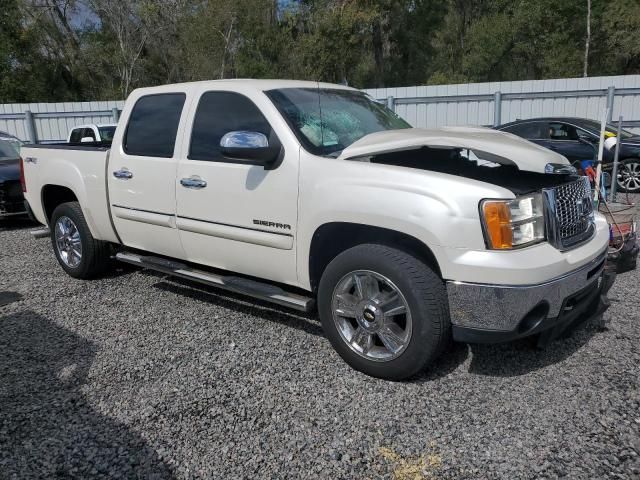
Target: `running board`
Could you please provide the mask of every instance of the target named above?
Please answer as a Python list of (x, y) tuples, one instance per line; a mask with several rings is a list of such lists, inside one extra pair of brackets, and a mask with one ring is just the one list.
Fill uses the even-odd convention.
[(36, 239), (44, 238), (50, 236), (50, 229), (47, 227), (44, 227), (30, 231), (30, 234)]
[(115, 255), (116, 260), (207, 285), (248, 296), (268, 302), (277, 304), (305, 312), (311, 311), (315, 303), (312, 298), (287, 292), (278, 286), (273, 285), (235, 276), (225, 276), (192, 268), (180, 262), (157, 257), (127, 252), (120, 252)]

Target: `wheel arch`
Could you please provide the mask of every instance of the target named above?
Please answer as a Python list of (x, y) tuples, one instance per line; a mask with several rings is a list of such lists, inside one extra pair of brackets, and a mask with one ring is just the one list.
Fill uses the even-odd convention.
[(312, 237), (309, 253), (309, 280), (313, 293), (317, 292), (317, 288), (321, 277), (328, 264), (338, 255), (348, 249), (358, 245), (367, 243), (380, 244), (399, 249), (421, 260), (434, 269), (437, 275), (442, 277), (439, 263), (431, 248), (423, 242), (415, 237), (400, 231), (370, 225), (347, 222), (330, 222), (319, 226), (315, 231)]
[(43, 211), (45, 215), (47, 223), (50, 223), (51, 217), (55, 209), (60, 205), (67, 202), (79, 201), (79, 198), (71, 188), (65, 186), (54, 184), (47, 184), (42, 187), (41, 194), (41, 200)]

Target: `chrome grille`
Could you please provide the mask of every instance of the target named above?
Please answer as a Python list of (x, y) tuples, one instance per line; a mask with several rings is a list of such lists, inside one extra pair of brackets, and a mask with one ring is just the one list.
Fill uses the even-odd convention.
[(568, 248), (576, 245), (591, 236), (594, 227), (593, 206), (591, 188), (588, 178), (583, 177), (576, 181), (558, 186), (545, 191), (549, 213), (548, 217), (550, 234), (550, 241), (560, 248)]

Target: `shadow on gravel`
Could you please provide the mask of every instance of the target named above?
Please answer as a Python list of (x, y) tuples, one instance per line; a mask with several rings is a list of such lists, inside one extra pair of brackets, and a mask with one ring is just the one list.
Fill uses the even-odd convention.
[(11, 231), (25, 229), (29, 228), (33, 229), (39, 226), (39, 224), (25, 217), (8, 217), (10, 218), (0, 219), (0, 232), (5, 231)]
[[(297, 312), (270, 303), (264, 302), (231, 292), (219, 290), (214, 292), (202, 290), (202, 285), (186, 280), (171, 277), (171, 280), (164, 280), (152, 285), (157, 289), (208, 303), (244, 314), (252, 315), (289, 326), (317, 336), (325, 336), (315, 313), (306, 314), (301, 312)], [(162, 275), (155, 272), (145, 272), (154, 275)]]
[(146, 443), (144, 439), (125, 426), (99, 413), (88, 404), (80, 390), (95, 355), (96, 347), (91, 343), (31, 311), (0, 317), (0, 438), (0, 478), (133, 478), (156, 479), (174, 478), (172, 471)]
[(555, 340), (542, 350), (535, 347), (537, 337), (524, 339), (510, 343), (491, 345), (482, 345), (478, 344), (470, 345), (472, 359), (469, 372), (481, 375), (505, 377), (511, 377), (523, 375), (563, 361), (585, 346), (592, 337), (598, 333), (598, 328), (593, 322), (579, 327), (571, 332), (568, 337)]

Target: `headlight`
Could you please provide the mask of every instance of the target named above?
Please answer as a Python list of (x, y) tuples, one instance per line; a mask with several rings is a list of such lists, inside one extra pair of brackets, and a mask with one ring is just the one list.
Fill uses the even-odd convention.
[(545, 234), (542, 195), (536, 194), (509, 200), (483, 200), (480, 204), (480, 210), (483, 222), (485, 238), (488, 248), (493, 249), (510, 249), (522, 247), (541, 242), (545, 239)]

